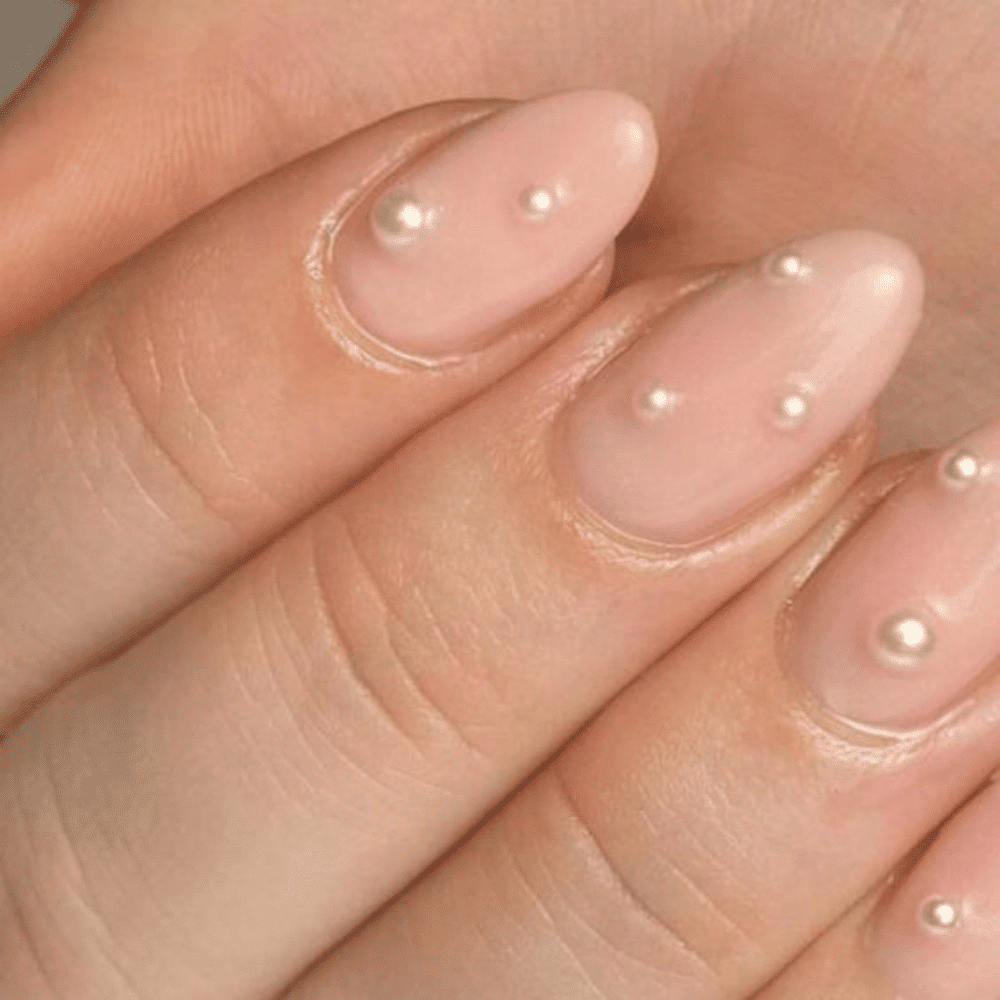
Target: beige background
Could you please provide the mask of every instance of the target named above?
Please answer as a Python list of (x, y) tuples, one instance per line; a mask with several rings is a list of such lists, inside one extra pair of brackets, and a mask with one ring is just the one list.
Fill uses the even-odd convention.
[(61, 0), (0, 0), (0, 104), (12, 94), (49, 50), (62, 28), (73, 13), (73, 7)]

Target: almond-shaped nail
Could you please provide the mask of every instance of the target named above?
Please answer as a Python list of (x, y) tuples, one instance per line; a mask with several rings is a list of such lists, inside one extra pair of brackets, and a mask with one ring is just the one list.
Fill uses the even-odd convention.
[(330, 272), (348, 311), (369, 336), (407, 354), (430, 357), (456, 355), (482, 348), (512, 319), (561, 290), (588, 269), (620, 232), (638, 207), (651, 180), (657, 156), (655, 130), (648, 109), (627, 95), (608, 91), (573, 91), (514, 106), (463, 130), (406, 167), (355, 211), (337, 235)]
[(787, 645), (789, 659), (821, 702), (833, 713), (856, 722), (891, 729), (911, 729), (931, 723), (958, 702), (1000, 652), (1000, 477), (1000, 423), (968, 435), (951, 449), (922, 463), (810, 580), (795, 602)]
[(916, 866), (876, 911), (867, 941), (877, 966), (891, 983), (899, 1000), (996, 1000), (1000, 993), (1000, 786), (994, 783), (963, 809), (943, 830)]
[(804, 240), (741, 269), (694, 296), (583, 386), (566, 413), (566, 443), (570, 468), (583, 504), (622, 532), (652, 541), (683, 544), (703, 541), (802, 473), (870, 406), (898, 362), (920, 318), (923, 292), (922, 271), (910, 248), (890, 236), (868, 231), (841, 231)]

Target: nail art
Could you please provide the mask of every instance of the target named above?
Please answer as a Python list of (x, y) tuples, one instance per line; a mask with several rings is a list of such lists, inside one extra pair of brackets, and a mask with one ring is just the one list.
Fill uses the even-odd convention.
[(843, 231), (802, 241), (743, 268), (693, 297), (582, 386), (564, 417), (566, 453), (572, 481), (586, 507), (618, 531), (647, 541), (695, 545), (721, 530), (805, 471), (869, 406), (895, 366), (919, 320), (922, 300), (922, 272), (911, 250), (890, 236), (864, 231)]
[(1000, 585), (1000, 423), (973, 434), (953, 448), (924, 462), (823, 566), (796, 599), (787, 644), (790, 660), (820, 701), (836, 715), (867, 725), (905, 730), (931, 724), (954, 706), (1000, 653), (1000, 621), (996, 616)]
[(1000, 786), (990, 785), (948, 822), (914, 868), (898, 883), (874, 913), (865, 940), (876, 965), (894, 988), (895, 995), (911, 1000), (993, 1000), (1000, 995), (1000, 871), (997, 852), (997, 831), (1000, 827)]
[(657, 154), (654, 126), (646, 108), (626, 95), (604, 91), (574, 91), (514, 106), (467, 128), (408, 166), (342, 221), (329, 254), (329, 274), (346, 310), (368, 337), (404, 356), (443, 358), (467, 354), (491, 343), (509, 323), (531, 307), (558, 293), (593, 265), (636, 211), (651, 179)]

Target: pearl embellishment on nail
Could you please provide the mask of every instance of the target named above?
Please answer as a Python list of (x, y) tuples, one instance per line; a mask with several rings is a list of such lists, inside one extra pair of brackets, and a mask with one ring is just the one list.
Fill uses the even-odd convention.
[(795, 428), (803, 425), (810, 416), (811, 404), (808, 395), (799, 391), (794, 391), (781, 396), (775, 404), (775, 417), (779, 425), (784, 428)]
[(878, 635), (879, 654), (885, 664), (894, 668), (908, 669), (918, 665), (933, 651), (936, 642), (934, 633), (929, 623), (919, 616), (911, 612), (900, 612), (889, 617), (883, 624)]
[(680, 394), (662, 385), (657, 384), (643, 391), (639, 398), (639, 407), (643, 415), (648, 418), (655, 419), (672, 413), (680, 401)]
[(933, 898), (926, 903), (921, 912), (921, 921), (929, 929), (939, 932), (950, 932), (958, 927), (961, 915), (960, 906), (957, 902), (943, 898)]
[(521, 193), (519, 200), (521, 207), (532, 220), (540, 221), (549, 217), (558, 206), (559, 200), (557, 193), (547, 188), (541, 187), (530, 187)]
[(397, 248), (409, 246), (424, 238), (437, 221), (438, 211), (418, 200), (408, 191), (397, 189), (389, 192), (377, 201), (371, 212), (371, 223), (374, 234), (382, 244), (391, 248)]
[(962, 488), (970, 485), (981, 477), (983, 470), (983, 461), (979, 456), (969, 450), (959, 450), (948, 457), (942, 467), (942, 473), (947, 484), (956, 488)]
[(787, 281), (804, 281), (811, 275), (812, 269), (804, 257), (795, 251), (784, 251), (770, 257), (766, 268), (772, 276)]

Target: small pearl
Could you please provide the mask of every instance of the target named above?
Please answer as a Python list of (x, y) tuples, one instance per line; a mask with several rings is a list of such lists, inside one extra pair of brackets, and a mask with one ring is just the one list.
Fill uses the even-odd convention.
[(921, 912), (921, 921), (931, 930), (941, 932), (950, 932), (958, 927), (961, 915), (961, 908), (959, 903), (945, 898), (933, 898), (924, 905)]
[(802, 255), (794, 251), (782, 251), (769, 258), (767, 265), (767, 270), (772, 276), (785, 281), (806, 281), (812, 273), (812, 268)]
[(948, 485), (958, 488), (962, 488), (972, 484), (981, 477), (983, 470), (983, 461), (979, 456), (969, 450), (958, 450), (948, 457), (942, 467), (942, 473)]
[(521, 193), (519, 200), (521, 207), (531, 219), (540, 221), (550, 216), (558, 205), (559, 200), (556, 192), (544, 187), (529, 187)]
[(792, 429), (800, 426), (808, 420), (811, 410), (811, 405), (809, 397), (806, 393), (799, 391), (792, 391), (780, 397), (775, 404), (775, 416), (778, 424), (782, 427)]
[(908, 669), (916, 666), (934, 650), (936, 640), (931, 626), (921, 617), (911, 612), (907, 611), (892, 615), (883, 623), (878, 636), (879, 652), (883, 661), (890, 667)]
[(655, 419), (672, 413), (680, 401), (679, 394), (663, 385), (657, 384), (646, 389), (639, 397), (639, 408), (645, 417)]
[(436, 210), (419, 201), (408, 191), (397, 189), (386, 193), (375, 205), (371, 213), (371, 223), (374, 234), (382, 244), (392, 248), (409, 246), (423, 239), (436, 222), (438, 214)]

